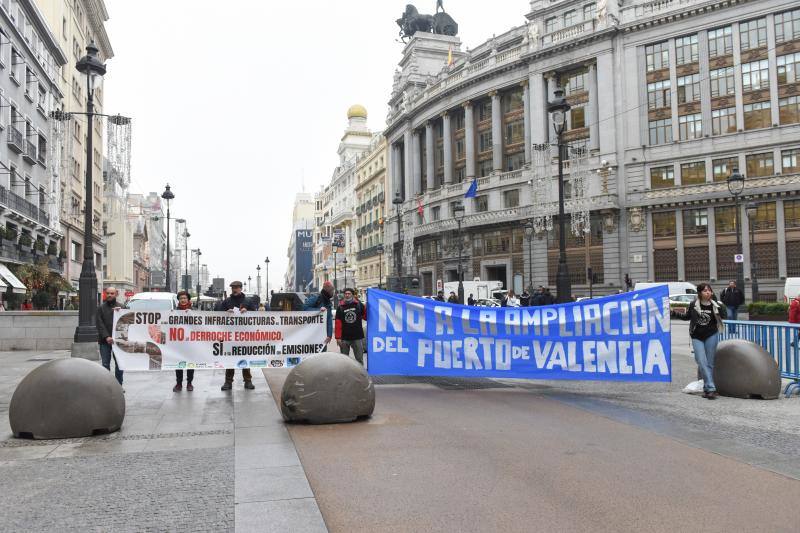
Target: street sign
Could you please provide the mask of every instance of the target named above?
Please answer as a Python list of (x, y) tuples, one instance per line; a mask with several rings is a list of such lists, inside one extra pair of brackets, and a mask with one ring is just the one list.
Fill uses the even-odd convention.
[(443, 280), (441, 279), (437, 279), (436, 284), (437, 292), (443, 290)]
[(744, 263), (744, 255), (742, 254), (735, 254), (734, 259), (735, 263)]

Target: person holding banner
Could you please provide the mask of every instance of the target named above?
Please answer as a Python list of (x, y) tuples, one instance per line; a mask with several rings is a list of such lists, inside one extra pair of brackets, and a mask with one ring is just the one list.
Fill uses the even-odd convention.
[(340, 303), (336, 311), (335, 326), (335, 338), (342, 354), (349, 356), (350, 348), (352, 348), (355, 359), (363, 366), (364, 342), (364, 331), (362, 322), (367, 320), (366, 311), (366, 305), (355, 298), (353, 289), (349, 288), (344, 288), (344, 298)]
[[(191, 310), (191, 305), (190, 294), (184, 290), (177, 293), (178, 301), (178, 310)], [(184, 373), (182, 369), (176, 369), (175, 371), (177, 384), (173, 387), (173, 392), (180, 392), (182, 389), (183, 375)], [(194, 369), (187, 369), (187, 385), (186, 390), (191, 393), (194, 389), (192, 383), (194, 375)]]
[[(242, 281), (234, 281), (230, 283), (231, 295), (219, 303), (215, 310), (218, 311), (223, 311), (244, 313), (248, 311), (256, 311), (253, 301), (247, 298), (242, 290)], [(235, 373), (235, 369), (225, 369), (225, 381), (220, 390), (226, 391), (231, 390)], [(242, 368), (242, 375), (245, 389), (251, 390), (255, 388), (252, 382), (252, 376), (250, 368)]]
[(715, 354), (719, 340), (719, 333), (723, 331), (723, 321), (727, 316), (725, 305), (715, 300), (711, 286), (707, 283), (701, 283), (697, 285), (698, 296), (689, 306), (684, 318), (690, 320), (689, 331), (696, 362), (699, 367), (704, 384), (704, 390), (703, 397), (714, 401), (718, 396), (713, 379), (713, 371)]
[(322, 312), (326, 313), (326, 338), (324, 342), (325, 345), (329, 344), (333, 335), (332, 317), (333, 303), (332, 299), (335, 291), (333, 284), (329, 281), (325, 281), (320, 292), (317, 294), (309, 296), (304, 303), (304, 311), (313, 311), (318, 309)]
[(123, 383), (123, 371), (121, 370), (112, 350), (113, 340), (112, 334), (114, 318), (114, 310), (122, 307), (116, 302), (117, 290), (113, 287), (107, 287), (105, 290), (105, 301), (97, 308), (96, 317), (96, 325), (98, 332), (98, 343), (102, 366), (110, 371), (110, 365), (113, 357), (115, 365), (115, 377), (121, 386)]

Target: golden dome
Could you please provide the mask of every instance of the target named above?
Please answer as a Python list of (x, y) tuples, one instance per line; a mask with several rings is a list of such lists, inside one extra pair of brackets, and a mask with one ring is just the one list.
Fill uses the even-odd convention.
[(355, 104), (348, 109), (347, 115), (348, 119), (353, 119), (351, 118), (357, 117), (367, 119), (367, 111), (365, 107), (359, 104)]

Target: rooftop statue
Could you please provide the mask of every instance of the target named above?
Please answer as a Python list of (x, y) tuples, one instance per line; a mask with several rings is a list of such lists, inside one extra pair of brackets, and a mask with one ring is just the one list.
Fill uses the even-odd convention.
[(420, 14), (415, 6), (408, 4), (401, 18), (396, 21), (400, 29), (399, 35), (405, 43), (417, 32), (433, 33), (442, 35), (455, 36), (458, 31), (458, 24), (444, 11), (443, 4), (443, 0), (437, 0), (436, 11), (436, 15), (430, 15)]

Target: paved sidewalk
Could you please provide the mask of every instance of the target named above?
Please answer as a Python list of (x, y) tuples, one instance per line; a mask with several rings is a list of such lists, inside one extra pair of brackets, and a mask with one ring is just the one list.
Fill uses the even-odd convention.
[(0, 509), (0, 531), (282, 531), (288, 531), (287, 524), (295, 524), (291, 531), (327, 531), (297, 456), (261, 373), (254, 372), (255, 391), (245, 391), (238, 375), (232, 392), (221, 392), (222, 371), (196, 371), (193, 392), (173, 393), (174, 373), (125, 373), (126, 417), (121, 431), (110, 435), (79, 439), (39, 441), (12, 439), (8, 422), (8, 405), (17, 383), (35, 366), (53, 358), (69, 356), (67, 352), (0, 352)]

